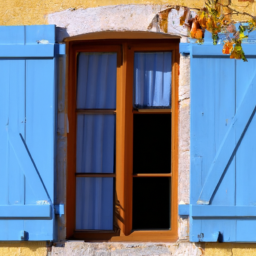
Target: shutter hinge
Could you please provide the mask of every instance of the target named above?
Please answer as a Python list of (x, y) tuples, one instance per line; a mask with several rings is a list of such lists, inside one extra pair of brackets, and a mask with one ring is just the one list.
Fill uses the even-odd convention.
[(188, 204), (179, 204), (178, 209), (178, 214), (183, 218), (188, 218), (190, 211), (190, 205)]
[(63, 214), (64, 216), (64, 204), (57, 204), (59, 205), (54, 205), (55, 214), (60, 216), (60, 218)]
[(27, 232), (23, 230), (21, 230), (20, 233), (20, 240), (25, 241), (29, 240), (28, 239), (28, 232)]

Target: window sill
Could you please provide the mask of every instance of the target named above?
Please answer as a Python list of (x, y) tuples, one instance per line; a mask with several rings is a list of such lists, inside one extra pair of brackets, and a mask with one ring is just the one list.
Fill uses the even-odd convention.
[(99, 233), (78, 231), (76, 232), (75, 232), (72, 238), (86, 241), (95, 242), (103, 241), (120, 242), (176, 242), (178, 239), (178, 235), (171, 231), (136, 231), (127, 236), (123, 235), (118, 232), (105, 232)]

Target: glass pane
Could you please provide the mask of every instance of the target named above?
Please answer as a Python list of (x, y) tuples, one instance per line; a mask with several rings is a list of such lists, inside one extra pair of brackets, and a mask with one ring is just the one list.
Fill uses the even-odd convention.
[(97, 230), (113, 230), (113, 202), (114, 198), (113, 194), (114, 182), (113, 178), (91, 178), (78, 177), (76, 180), (76, 229)]
[(170, 185), (171, 178), (134, 178), (133, 181), (133, 230), (151, 230), (170, 229)]
[(172, 52), (156, 52), (146, 53), (139, 52), (135, 53), (134, 68), (134, 108), (171, 108), (171, 88)]
[(133, 159), (133, 173), (171, 173), (171, 114), (134, 114), (134, 126)]
[(77, 132), (76, 155), (76, 173), (114, 173), (115, 165), (115, 115), (81, 115), (83, 114), (77, 116)]
[(78, 57), (78, 65), (77, 88), (77, 109), (116, 109), (116, 82), (117, 60), (117, 53), (80, 53)]

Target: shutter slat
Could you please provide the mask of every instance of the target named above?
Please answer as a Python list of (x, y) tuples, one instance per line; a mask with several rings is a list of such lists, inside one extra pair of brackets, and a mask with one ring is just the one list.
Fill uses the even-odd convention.
[(244, 217), (248, 218), (252, 217), (256, 218), (256, 207), (254, 206), (192, 206), (191, 214), (193, 218), (205, 217), (209, 218), (226, 217)]
[(54, 44), (40, 44), (36, 45), (1, 45), (0, 50), (0, 57), (2, 58), (6, 58), (10, 57), (15, 58), (19, 58), (23, 57), (28, 58), (42, 57), (47, 58), (53, 58), (54, 56)]
[(18, 205), (14, 205), (6, 207), (7, 206), (1, 206), (0, 204), (0, 218), (37, 218), (50, 218), (51, 216), (51, 206), (49, 205), (21, 205), (23, 206)]
[[(25, 132), (25, 60), (8, 60), (9, 72), (9, 118), (9, 124), (7, 128), (7, 131), (11, 130), (16, 133), (24, 136)], [(8, 152), (9, 158), (8, 162), (9, 166), (9, 170), (8, 189), (9, 190), (8, 197), (9, 204), (24, 204), (25, 201), (24, 196), (25, 192), (24, 181), (24, 175), (20, 167), (17, 159), (13, 151), (10, 146)], [(11, 72), (15, 72), (15, 75), (10, 75)], [(1, 61), (5, 62), (7, 61), (0, 60)]]
[[(256, 118), (255, 113), (251, 121), (237, 150), (236, 155), (236, 199), (237, 205), (246, 206), (255, 206), (256, 204), (255, 184), (256, 178), (256, 163), (255, 159), (256, 151)], [(244, 93), (247, 89), (255, 73), (256, 67), (256, 59), (249, 59), (248, 63), (245, 63), (237, 61), (236, 86), (236, 97), (237, 107), (241, 103)], [(245, 222), (244, 220), (238, 219), (237, 222), (237, 239), (239, 240), (256, 241), (256, 237), (255, 233), (256, 227), (256, 219), (249, 219)], [(255, 98), (251, 100), (256, 104), (256, 100)]]
[[(54, 144), (55, 132), (55, 89), (55, 61), (52, 59), (44, 59), (38, 60), (34, 59), (26, 60), (26, 78), (27, 76), (26, 85), (26, 143), (28, 147), (45, 184), (48, 184), (47, 188), (51, 201), (53, 201), (54, 190), (53, 185), (54, 174), (53, 169), (54, 171), (55, 148)], [(34, 201), (34, 198), (29, 196), (25, 199), (29, 202)], [(53, 85), (51, 86), (45, 86), (47, 85)]]

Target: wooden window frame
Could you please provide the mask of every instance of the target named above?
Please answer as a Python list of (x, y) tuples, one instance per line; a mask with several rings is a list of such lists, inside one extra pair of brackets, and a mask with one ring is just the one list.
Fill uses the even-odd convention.
[[(67, 181), (66, 216), (66, 235), (67, 239), (79, 239), (87, 241), (105, 241), (130, 242), (135, 241), (146, 242), (172, 242), (178, 239), (178, 147), (178, 86), (179, 64), (179, 40), (175, 39), (144, 39), (128, 40), (123, 39), (113, 40), (105, 40), (71, 41), (67, 42), (67, 65), (68, 73), (67, 77), (68, 89), (68, 108), (69, 130), (67, 137), (68, 142), (67, 155)], [(116, 171), (114, 176), (115, 180), (114, 222), (119, 226), (113, 231), (75, 231), (76, 187), (76, 116), (76, 112), (77, 57), (79, 52), (117, 52), (118, 59), (117, 67), (116, 109), (114, 112), (116, 115)], [(152, 175), (136, 174), (142, 177), (148, 176), (171, 177), (171, 230), (151, 231), (132, 231), (132, 191), (133, 167), (132, 163), (133, 153), (133, 114), (148, 113), (171, 113), (172, 117), (172, 124), (171, 136), (172, 140), (171, 149), (171, 174), (150, 174)], [(133, 109), (133, 70), (134, 52), (141, 52), (172, 51), (172, 80), (171, 109), (154, 109), (137, 111)], [(113, 110), (86, 110), (87, 113), (113, 113)]]

